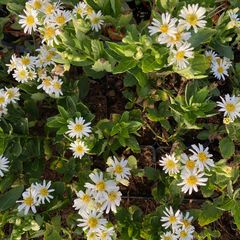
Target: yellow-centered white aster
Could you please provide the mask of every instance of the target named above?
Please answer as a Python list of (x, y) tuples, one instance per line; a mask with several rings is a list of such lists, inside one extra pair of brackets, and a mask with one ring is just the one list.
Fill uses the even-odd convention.
[(89, 176), (92, 181), (93, 181), (93, 185), (92, 183), (85, 183), (85, 185), (84, 186), (92, 192), (92, 196), (99, 202), (104, 202), (108, 197), (107, 191), (108, 192), (118, 189), (116, 185), (115, 181), (109, 180), (104, 180), (102, 171), (99, 173), (95, 172), (97, 173), (91, 173)]
[(5, 90), (6, 88), (7, 99), (8, 103), (16, 103), (16, 101), (18, 101), (20, 96), (19, 89), (20, 88), (15, 87), (7, 88), (6, 86)]
[(122, 181), (120, 180), (124, 179), (128, 180), (130, 175), (131, 175), (130, 170), (131, 169), (127, 167), (128, 162), (129, 161), (125, 159), (121, 159), (120, 161), (114, 156), (113, 158), (109, 158), (107, 162), (108, 166), (109, 166), (106, 171), (111, 173), (115, 175), (116, 179), (116, 181)]
[(17, 67), (14, 71), (13, 75), (12, 75), (15, 79), (17, 81), (21, 83), (26, 83), (29, 79), (29, 73), (28, 69), (24, 66), (20, 66), (22, 67)]
[(98, 212), (94, 210), (90, 210), (92, 211), (83, 211), (79, 212), (82, 218), (77, 220), (81, 223), (78, 224), (78, 226), (82, 227), (84, 231), (87, 230), (90, 232), (88, 233), (95, 232), (101, 231), (105, 229), (105, 225), (107, 224), (107, 220), (101, 216), (104, 214), (102, 212)]
[(35, 66), (35, 63), (37, 58), (33, 56), (30, 56), (29, 52), (27, 55), (23, 56), (19, 59), (19, 66), (24, 66), (28, 68), (30, 70), (34, 70)]
[(53, 79), (49, 76), (44, 76), (46, 77), (42, 78), (42, 81), (40, 85), (38, 85), (37, 89), (41, 89), (41, 88), (48, 94), (52, 94), (53, 90), (52, 89), (52, 85)]
[(76, 209), (74, 210), (80, 210), (78, 211), (89, 209), (93, 206), (94, 206), (94, 202), (91, 195), (91, 191), (87, 189), (85, 192), (81, 191), (77, 192), (77, 197), (74, 201), (74, 205), (72, 206)]
[(31, 0), (26, 3), (26, 8), (31, 8), (37, 11), (40, 11), (43, 6), (43, 5), (45, 1), (46, 0)]
[(189, 194), (192, 194), (193, 191), (197, 192), (198, 190), (198, 186), (204, 186), (208, 180), (208, 179), (203, 177), (204, 175), (204, 173), (199, 171), (200, 170), (195, 169), (192, 171), (190, 171), (186, 169), (186, 170), (181, 173), (182, 182), (178, 184), (178, 186), (182, 186), (181, 190), (185, 193), (189, 192)]
[(190, 216), (189, 212), (186, 212), (185, 217), (182, 213), (180, 223), (182, 224), (183, 228), (187, 228), (191, 227), (195, 228), (191, 225), (192, 223), (193, 218), (194, 217)]
[(40, 32), (42, 36), (42, 43), (46, 42), (47, 45), (52, 46), (53, 46), (54, 43), (58, 43), (57, 38), (57, 37), (60, 33), (60, 30), (55, 25), (48, 23), (47, 23), (41, 28), (39, 28)]
[(53, 199), (53, 196), (50, 194), (55, 191), (54, 189), (50, 189), (51, 185), (51, 181), (50, 180), (47, 184), (46, 180), (43, 180), (43, 183), (41, 184), (38, 183), (34, 186), (38, 194), (37, 195), (37, 199), (40, 203), (45, 204), (45, 199), (48, 202), (50, 202), (50, 199)]
[(202, 28), (205, 27), (206, 23), (207, 23), (205, 19), (204, 21), (206, 10), (205, 8), (201, 7), (200, 8), (198, 4), (194, 4), (190, 5), (190, 4), (186, 6), (188, 7), (182, 7), (184, 8), (180, 11), (180, 15), (179, 15), (182, 19), (179, 20), (179, 24), (186, 28), (186, 30), (190, 30), (188, 29), (192, 28), (194, 29), (194, 33), (198, 31), (198, 28)]
[(88, 17), (91, 23), (91, 27), (93, 31), (94, 29), (97, 33), (101, 28), (101, 25), (103, 25), (104, 21), (102, 18), (102, 14), (100, 10), (96, 13), (95, 10), (92, 14), (91, 13)]
[(170, 154), (172, 155), (166, 154), (164, 158), (163, 156), (160, 161), (159, 159), (159, 165), (162, 166), (163, 166), (163, 171), (164, 169), (165, 173), (167, 173), (171, 175), (173, 174), (177, 174), (179, 171), (179, 166), (178, 161), (175, 157), (175, 154)]
[(30, 34), (33, 32), (31, 31), (36, 31), (37, 29), (37, 25), (39, 25), (38, 16), (37, 18), (38, 14), (37, 11), (30, 9), (25, 9), (24, 11), (25, 15), (19, 15), (20, 18), (19, 23), (22, 27), (23, 29), (24, 27), (24, 32)]
[(0, 106), (2, 107), (6, 107), (6, 106), (8, 103), (8, 96), (6, 92), (7, 91), (5, 91), (2, 89), (0, 89)]
[(74, 151), (73, 152), (73, 154), (74, 158), (78, 158), (81, 159), (84, 155), (84, 154), (88, 152), (89, 149), (87, 147), (84, 143), (84, 142), (78, 139), (76, 140), (72, 143), (70, 145), (70, 150)]
[(213, 156), (213, 155), (209, 153), (209, 149), (207, 146), (204, 150), (204, 148), (202, 144), (198, 144), (198, 146), (194, 144), (194, 145), (191, 146), (192, 149), (188, 149), (194, 154), (190, 156), (190, 160), (191, 159), (197, 162), (196, 163), (196, 164), (199, 169), (199, 170), (203, 171), (205, 167), (208, 170), (210, 170), (210, 167), (214, 167), (215, 166), (214, 162), (211, 157)]
[(190, 170), (188, 171), (193, 171), (196, 167), (196, 161), (190, 158), (187, 154), (183, 153), (182, 155), (181, 153), (181, 163), (183, 163), (184, 167), (183, 165), (183, 170), (186, 169)]
[[(99, 232), (97, 232), (97, 236), (99, 239), (100, 240), (109, 240), (116, 239), (113, 237), (116, 237), (116, 234), (113, 227), (109, 227), (111, 228), (106, 228), (103, 230)], [(97, 238), (96, 240), (98, 240)]]
[(41, 10), (45, 15), (44, 23), (48, 23), (47, 22), (49, 19), (56, 11), (61, 10), (61, 3), (60, 1), (56, 2), (45, 1), (43, 5)]
[(216, 61), (217, 55), (213, 50), (206, 50), (205, 53), (206, 58), (207, 57), (209, 64), (211, 64)]
[(10, 171), (9, 170), (9, 162), (8, 158), (7, 158), (2, 155), (0, 155), (0, 177), (3, 177), (4, 176), (4, 172)]
[(154, 18), (153, 18), (152, 22), (150, 26), (148, 26), (149, 32), (151, 36), (157, 33), (161, 34), (161, 36), (166, 36), (166, 35), (174, 37), (177, 32), (175, 24), (176, 24), (177, 20), (178, 19), (172, 18), (171, 19), (171, 15), (167, 12), (168, 13), (164, 13), (161, 15), (161, 19), (160, 21)]
[(161, 240), (177, 240), (177, 236), (173, 234), (174, 233), (167, 231), (169, 232), (167, 232), (162, 235), (161, 236)]
[(177, 210), (177, 211), (175, 214), (172, 207), (170, 205), (170, 208), (165, 207), (165, 211), (162, 212), (166, 215), (162, 217), (161, 216), (161, 221), (165, 223), (162, 224), (162, 226), (166, 229), (170, 227), (172, 227), (172, 230), (175, 231), (178, 227), (178, 226), (180, 223), (181, 215), (180, 210)]
[(233, 121), (238, 117), (240, 117), (240, 102), (239, 97), (234, 96), (236, 95), (231, 96), (228, 94), (227, 93), (224, 97), (224, 98), (220, 96), (220, 97), (222, 101), (220, 102), (219, 100), (216, 105), (220, 107), (219, 111), (222, 112), (224, 112), (224, 117), (228, 117)]
[(52, 88), (52, 93), (50, 94), (54, 94), (55, 97), (60, 97), (58, 96), (63, 95), (62, 88), (62, 84), (63, 84), (62, 80), (57, 77), (59, 76), (54, 76), (53, 79), (54, 80), (50, 83), (52, 83), (52, 87), (51, 90)]
[(68, 128), (69, 129), (66, 133), (72, 138), (81, 138), (85, 136), (88, 137), (92, 130), (91, 129), (90, 124), (92, 123), (85, 123), (85, 119), (84, 121), (83, 117), (78, 117), (80, 118), (75, 118), (75, 121), (69, 121)]
[(36, 213), (36, 206), (40, 205), (39, 204), (37, 199), (37, 195), (38, 195), (37, 191), (31, 187), (26, 190), (26, 191), (22, 193), (22, 196), (23, 200), (19, 200), (15, 202), (20, 203), (21, 203), (18, 207), (18, 211), (20, 212), (24, 211), (24, 214), (27, 215), (30, 209), (31, 209), (33, 213)]
[(182, 45), (177, 47), (177, 49), (172, 49), (172, 57), (170, 62), (170, 66), (171, 64), (175, 64), (179, 69), (183, 69), (187, 67), (189, 64), (188, 58), (189, 59), (190, 59), (194, 57), (194, 54), (193, 49), (190, 44), (186, 42)]
[(56, 25), (60, 27), (67, 23), (67, 22), (71, 20), (71, 13), (69, 11), (59, 10), (60, 9), (56, 10), (50, 17), (48, 21), (52, 24), (55, 25)]
[(12, 71), (18, 66), (19, 66), (20, 58), (16, 57), (16, 54), (15, 53), (11, 56), (10, 63), (5, 65), (8, 67), (8, 72), (7, 70), (8, 74)]
[(73, 11), (73, 15), (76, 16), (78, 15), (81, 16), (82, 19), (86, 14), (86, 10), (87, 4), (84, 2), (80, 2), (74, 7)]
[(223, 79), (224, 80), (225, 80), (225, 76), (226, 76), (230, 75), (228, 74), (228, 70), (231, 66), (232, 65), (230, 60), (226, 58), (221, 59), (221, 57), (220, 59), (219, 57), (214, 60), (216, 61), (213, 61), (211, 67), (211, 71), (215, 77), (219, 80)]
[(193, 240), (194, 238), (193, 234), (195, 230), (194, 227), (191, 226), (187, 228), (183, 227), (179, 228), (176, 232), (177, 238), (179, 240)]

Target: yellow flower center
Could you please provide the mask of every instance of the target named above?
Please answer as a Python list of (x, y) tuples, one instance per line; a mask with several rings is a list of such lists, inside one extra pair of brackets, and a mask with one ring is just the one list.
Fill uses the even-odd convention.
[(193, 176), (189, 176), (186, 181), (188, 185), (193, 186), (197, 184), (197, 178), (196, 177), (192, 175)]
[(98, 24), (99, 22), (99, 18), (97, 17), (95, 17), (91, 19), (92, 24)]
[(29, 65), (30, 63), (30, 58), (28, 57), (23, 57), (21, 60), (22, 64), (25, 65)]
[(44, 30), (44, 38), (46, 39), (50, 39), (54, 37), (55, 35), (56, 30), (52, 27), (46, 27)]
[(26, 24), (31, 26), (32, 25), (36, 22), (35, 21), (33, 16), (30, 15), (26, 17)]
[(24, 70), (20, 70), (19, 73), (19, 77), (22, 78), (26, 78), (27, 76), (27, 72)]
[(61, 88), (61, 84), (58, 82), (54, 82), (53, 86), (55, 89), (56, 90), (60, 90)]
[(231, 123), (232, 122), (231, 119), (232, 118), (226, 117), (223, 119), (223, 123), (227, 125)]
[(172, 237), (168, 236), (164, 236), (164, 239), (162, 240), (172, 240)]
[(51, 61), (53, 57), (55, 54), (55, 52), (51, 51), (49, 51), (46, 57), (46, 58), (47, 61)]
[(9, 89), (8, 91), (7, 89), (7, 93), (8, 99), (10, 99), (14, 98), (15, 94), (13, 90)]
[(34, 201), (32, 197), (30, 196), (26, 198), (23, 200), (23, 201), (25, 205), (30, 206), (32, 205)]
[(90, 228), (96, 228), (98, 224), (98, 219), (94, 217), (90, 217), (88, 220), (88, 224)]
[(80, 145), (78, 145), (75, 150), (78, 154), (83, 154), (84, 152), (84, 148)]
[(119, 164), (115, 166), (114, 172), (118, 174), (121, 174), (123, 171), (123, 167)]
[(180, 51), (178, 52), (177, 52), (176, 56), (176, 60), (182, 60), (184, 58), (185, 54), (185, 52), (184, 51)]
[(5, 102), (5, 97), (4, 96), (0, 96), (0, 104), (6, 103)]
[(89, 203), (91, 199), (89, 195), (88, 194), (84, 194), (82, 197), (82, 201), (85, 203)]
[(54, 10), (54, 6), (50, 3), (45, 7), (45, 14), (48, 15), (52, 14), (53, 10)]
[(93, 13), (93, 9), (89, 6), (87, 6), (86, 9), (87, 14), (90, 15)]
[(40, 192), (40, 194), (44, 197), (48, 196), (48, 189), (44, 187), (42, 188), (41, 188), (39, 192)]
[(183, 230), (183, 231), (180, 232), (180, 237), (183, 238), (187, 237), (187, 232)]
[(188, 16), (187, 14), (186, 20), (191, 26), (195, 26), (197, 23), (198, 19), (196, 14), (189, 14)]
[(33, 7), (34, 9), (38, 9), (37, 10), (41, 8), (42, 6), (41, 2), (36, 0), (35, 2), (34, 0)]
[(205, 153), (203, 152), (199, 152), (198, 155), (198, 157), (201, 162), (205, 162), (207, 159), (207, 157)]
[(58, 25), (63, 25), (64, 24), (66, 20), (65, 16), (61, 15), (57, 16), (55, 20), (56, 20), (56, 23), (60, 24)]
[(51, 86), (51, 81), (48, 79), (44, 79), (42, 83), (43, 85), (47, 87)]
[(191, 225), (189, 221), (187, 219), (183, 219), (182, 222), (183, 224), (186, 228), (190, 226)]
[(172, 224), (176, 222), (176, 220), (177, 220), (175, 216), (170, 216), (169, 218), (169, 222)]
[(175, 40), (176, 42), (181, 40), (181, 33), (179, 32), (175, 34)]
[(222, 74), (224, 72), (224, 68), (221, 66), (219, 66), (217, 70), (218, 72), (218, 73)]
[(172, 169), (176, 167), (176, 164), (173, 160), (169, 159), (166, 161), (166, 166), (168, 169)]
[(79, 7), (77, 10), (77, 14), (81, 15), (83, 12), (83, 10)]
[(103, 181), (101, 181), (96, 184), (96, 189), (99, 191), (105, 191), (106, 187), (105, 182)]
[(74, 131), (78, 132), (82, 132), (83, 128), (83, 125), (81, 124), (76, 124), (74, 127)]
[(166, 24), (164, 24), (160, 26), (160, 31), (163, 33), (167, 33), (169, 29), (168, 25)]
[(229, 112), (234, 112), (236, 109), (235, 105), (232, 103), (226, 103), (225, 107), (228, 113)]
[(195, 167), (195, 161), (188, 159), (185, 164), (188, 169), (193, 170)]
[(115, 201), (117, 197), (117, 193), (115, 192), (110, 192), (108, 195), (108, 199), (112, 202), (114, 202)]

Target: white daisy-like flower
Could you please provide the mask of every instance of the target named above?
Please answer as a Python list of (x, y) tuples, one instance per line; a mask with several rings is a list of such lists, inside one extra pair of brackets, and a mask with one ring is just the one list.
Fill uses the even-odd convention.
[(96, 232), (101, 231), (105, 229), (105, 225), (107, 224), (107, 220), (101, 216), (104, 214), (102, 212), (98, 212), (94, 210), (90, 211), (83, 211), (79, 212), (82, 218), (77, 220), (81, 223), (78, 224), (78, 226), (82, 227), (84, 231), (87, 230), (90, 232)]
[(19, 59), (19, 66), (24, 66), (31, 70), (34, 70), (35, 66), (36, 57), (32, 56), (30, 56), (29, 52), (27, 55), (23, 56)]
[(185, 217), (183, 214), (180, 221), (183, 226), (183, 228), (188, 228), (190, 227), (195, 228), (191, 225), (193, 218), (194, 217), (190, 216), (190, 213), (188, 212), (186, 212)]
[(5, 106), (0, 106), (0, 118), (5, 115), (7, 115), (8, 111), (7, 107)]
[(177, 50), (173, 49), (172, 50), (172, 56), (173, 54), (171, 61), (170, 60), (170, 65), (172, 64), (176, 64), (176, 65), (179, 69), (183, 69), (187, 67), (189, 64), (188, 58), (189, 59), (190, 59), (194, 57), (194, 54), (193, 49), (190, 44), (186, 42), (187, 43), (185, 43), (177, 48)]
[(4, 155), (0, 155), (0, 177), (3, 177), (4, 176), (4, 172), (10, 171), (9, 170), (9, 162), (8, 158), (3, 156)]
[(88, 16), (89, 19), (91, 23), (91, 27), (93, 31), (94, 29), (97, 33), (101, 28), (101, 25), (103, 25), (104, 21), (102, 18), (102, 14), (100, 10), (96, 13), (97, 12), (94, 12)]
[(87, 4), (85, 8), (86, 17), (89, 18), (91, 14), (92, 15), (94, 13), (94, 9), (89, 5)]
[(99, 238), (97, 235), (98, 232), (100, 231), (99, 229), (97, 233), (97, 231), (91, 231), (87, 232), (86, 236), (87, 238), (87, 240), (102, 240), (100, 239)]
[(54, 76), (52, 83), (52, 94), (56, 95), (54, 96), (56, 97), (60, 97), (58, 96), (63, 95), (62, 89), (61, 88), (63, 83), (61, 79), (58, 78), (58, 76)]
[(162, 235), (161, 236), (161, 240), (177, 240), (177, 236), (175, 235), (171, 232), (167, 232)]
[(16, 54), (15, 53), (11, 56), (10, 63), (5, 65), (8, 67), (8, 72), (7, 70), (8, 74), (12, 71), (19, 65), (20, 59), (21, 58), (16, 57)]
[(28, 5), (25, 7), (30, 8), (31, 8), (37, 11), (40, 11), (43, 6), (43, 5), (45, 1), (46, 0), (31, 0), (26, 3)]
[(149, 32), (151, 36), (157, 33), (160, 33), (162, 37), (163, 36), (167, 36), (166, 35), (174, 37), (177, 32), (175, 24), (176, 24), (177, 20), (178, 19), (172, 18), (171, 19), (171, 15), (167, 12), (168, 13), (164, 13), (161, 15), (161, 19), (160, 21), (154, 18), (153, 17), (152, 25), (148, 26)]
[(210, 64), (215, 61), (216, 61), (217, 55), (213, 50), (206, 50), (205, 53), (206, 58), (207, 57), (209, 64)]
[(55, 48), (50, 47), (44, 44), (42, 45), (41, 45), (39, 49), (35, 50), (39, 52), (38, 58), (36, 62), (36, 66), (39, 67), (44, 67), (48, 66), (55, 65), (55, 61), (54, 63), (53, 59), (58, 57), (58, 55)]
[(45, 204), (45, 199), (48, 202), (50, 202), (50, 199), (53, 199), (53, 196), (50, 194), (55, 191), (54, 189), (50, 189), (51, 185), (51, 181), (50, 180), (47, 184), (46, 179), (45, 181), (44, 179), (42, 184), (37, 183), (35, 186), (35, 188), (38, 194), (37, 198), (40, 203)]
[(167, 35), (163, 35), (161, 34), (158, 38), (158, 42), (161, 44), (167, 44), (167, 47), (173, 48), (174, 46), (178, 47), (182, 45), (184, 42), (188, 41), (191, 36), (191, 33), (189, 32), (185, 32), (183, 27), (179, 26), (176, 29), (176, 34), (175, 32), (174, 36)]
[(113, 240), (113, 238), (116, 234), (113, 227), (109, 227), (111, 228), (106, 228), (103, 230), (99, 232), (97, 232), (97, 236), (98, 236), (100, 240)]
[(222, 112), (224, 112), (224, 117), (228, 116), (233, 121), (238, 117), (240, 117), (240, 103), (239, 98), (235, 96), (236, 95), (231, 96), (228, 94), (226, 94), (224, 98), (220, 96), (220, 97), (222, 101), (220, 102), (219, 100), (216, 105), (220, 107), (219, 111)]
[(57, 10), (50, 16), (49, 21), (51, 24), (56, 25), (60, 27), (67, 23), (67, 22), (71, 20), (71, 13), (68, 11), (61, 10)]
[(202, 20), (205, 18), (206, 9), (202, 7), (198, 7), (200, 6), (198, 4), (194, 4), (190, 5), (190, 4), (186, 6), (188, 7), (182, 7), (184, 8), (180, 11), (180, 15), (179, 15), (182, 19), (179, 20), (180, 25), (181, 25), (187, 29), (185, 30), (190, 30), (188, 29), (192, 28), (194, 29), (194, 33), (198, 31), (198, 28), (204, 28), (207, 22), (206, 20)]
[(117, 212), (116, 207), (120, 205), (122, 193), (119, 191), (119, 187), (116, 187), (116, 189), (108, 191), (107, 193), (107, 197), (105, 201), (104, 201), (102, 205), (101, 210), (106, 212), (107, 215), (110, 211), (110, 210), (115, 213)]
[(238, 12), (237, 14), (238, 10), (236, 9), (232, 9), (228, 11), (228, 15), (230, 19), (230, 23), (229, 24), (233, 27), (240, 27), (240, 18)]
[(44, 23), (48, 23), (47, 22), (52, 15), (57, 11), (62, 9), (61, 5), (62, 3), (60, 1), (56, 2), (45, 1), (43, 5), (41, 10), (45, 15)]
[(47, 45), (52, 46), (53, 46), (54, 43), (58, 43), (57, 38), (57, 37), (60, 33), (60, 31), (55, 25), (48, 23), (47, 23), (41, 28), (39, 28), (40, 32), (42, 36), (42, 43), (46, 42)]
[(41, 88), (48, 94), (52, 94), (53, 92), (52, 85), (53, 79), (49, 76), (45, 76), (42, 80), (41, 84), (39, 85), (38, 85), (37, 89), (41, 89)]
[(81, 16), (82, 19), (86, 14), (86, 8), (87, 4), (84, 2), (80, 2), (74, 7), (73, 11), (73, 15), (76, 16), (78, 15)]
[(81, 210), (79, 211), (83, 210), (90, 209), (90, 207), (94, 205), (94, 202), (91, 195), (91, 191), (88, 189), (87, 188), (86, 192), (80, 191), (75, 194), (77, 194), (77, 198), (74, 201), (74, 205), (72, 206), (76, 209), (74, 210)]
[(26, 191), (22, 193), (22, 196), (23, 200), (19, 200), (15, 202), (20, 203), (22, 203), (18, 206), (18, 210), (19, 212), (24, 211), (24, 214), (27, 215), (30, 209), (31, 209), (33, 213), (36, 213), (36, 206), (40, 205), (39, 204), (37, 198), (38, 194), (36, 190), (34, 190), (31, 186), (30, 188), (26, 190)]
[(109, 166), (106, 170), (106, 171), (114, 174), (116, 178), (116, 181), (122, 181), (120, 180), (124, 179), (128, 180), (130, 175), (131, 175), (130, 171), (131, 169), (127, 167), (128, 162), (129, 161), (125, 159), (121, 159), (120, 161), (114, 156), (113, 158), (109, 158), (107, 162), (108, 166)]
[(8, 103), (16, 103), (16, 101), (18, 101), (20, 96), (19, 89), (20, 88), (14, 87), (9, 88), (5, 87), (6, 92), (7, 96), (7, 99)]
[(70, 145), (70, 150), (74, 151), (73, 152), (73, 154), (74, 158), (78, 158), (81, 159), (84, 155), (85, 154), (87, 153), (89, 149), (87, 147), (84, 143), (85, 142), (83, 142), (78, 139), (76, 140), (72, 143)]
[(231, 63), (231, 62), (225, 58), (222, 59), (218, 57), (214, 62), (213, 60), (211, 67), (211, 71), (215, 77), (219, 80), (223, 79), (224, 80), (225, 80), (225, 76), (229, 76), (228, 71), (229, 67), (230, 69)]
[(88, 137), (92, 130), (91, 129), (90, 124), (92, 123), (85, 123), (85, 119), (84, 121), (83, 117), (78, 117), (80, 118), (75, 118), (75, 121), (70, 121), (68, 125), (68, 129), (69, 129), (66, 133), (72, 138), (82, 138), (84, 136)]
[(32, 70), (29, 70), (28, 76), (28, 80), (35, 80), (37, 76), (36, 72)]
[(198, 144), (198, 146), (194, 144), (195, 145), (191, 145), (191, 148), (193, 149), (189, 149), (193, 154), (193, 155), (189, 157), (196, 162), (196, 164), (199, 169), (199, 170), (203, 171), (205, 167), (208, 170), (210, 170), (210, 167), (214, 167), (215, 166), (214, 162), (211, 157), (213, 156), (213, 155), (209, 153), (209, 149), (207, 146), (204, 150), (204, 148), (202, 144)]
[(179, 229), (176, 232), (176, 234), (179, 240), (190, 240), (194, 239), (194, 238), (193, 234), (195, 230), (194, 227), (189, 227), (187, 228), (183, 227)]
[(162, 212), (166, 215), (162, 217), (161, 216), (161, 221), (165, 223), (161, 225), (166, 229), (170, 227), (172, 227), (172, 230), (175, 231), (178, 227), (180, 223), (181, 218), (181, 214), (180, 210), (177, 210), (177, 211), (175, 214), (172, 207), (170, 205), (169, 210), (166, 206), (165, 211)]
[(19, 23), (24, 29), (24, 33), (26, 33), (31, 34), (32, 32), (37, 30), (37, 25), (39, 25), (39, 22), (37, 16), (38, 15), (37, 11), (30, 9), (25, 9), (24, 11), (25, 15), (19, 15), (20, 18)]
[(108, 197), (107, 191), (108, 192), (118, 189), (116, 185), (115, 181), (109, 180), (105, 181), (103, 177), (103, 173), (102, 172), (98, 173), (97, 172), (95, 173), (91, 173), (89, 176), (91, 180), (92, 180), (94, 184), (90, 183), (84, 183), (86, 184), (84, 186), (88, 189), (92, 191), (92, 194), (96, 200), (97, 201), (101, 202), (105, 201)]
[(6, 92), (7, 91), (5, 91), (2, 89), (0, 89), (0, 106), (2, 107), (6, 107), (6, 106), (8, 103), (8, 96)]
[(181, 190), (185, 193), (189, 192), (189, 194), (192, 194), (193, 191), (197, 192), (198, 190), (198, 186), (205, 186), (207, 181), (208, 181), (208, 178), (204, 178), (204, 173), (199, 171), (196, 169), (195, 169), (192, 171), (187, 170), (183, 171), (182, 170), (181, 177), (183, 181), (182, 182), (178, 184), (178, 186), (182, 186)]
[(28, 69), (24, 66), (20, 67), (17, 67), (14, 71), (13, 76), (15, 79), (17, 81), (21, 83), (25, 83), (28, 82), (29, 78), (29, 73)]
[(164, 158), (163, 156), (160, 161), (159, 159), (159, 165), (164, 167), (163, 168), (164, 172), (171, 175), (172, 174), (177, 174), (179, 171), (179, 166), (178, 161), (175, 157), (175, 154), (170, 154), (172, 155), (166, 154)]
[(181, 163), (182, 163), (184, 164), (183, 169), (185, 169), (185, 168), (189, 170), (189, 171), (193, 171), (196, 167), (197, 166), (196, 161), (192, 159), (188, 156), (186, 156), (188, 155), (184, 153), (182, 154), (181, 155)]

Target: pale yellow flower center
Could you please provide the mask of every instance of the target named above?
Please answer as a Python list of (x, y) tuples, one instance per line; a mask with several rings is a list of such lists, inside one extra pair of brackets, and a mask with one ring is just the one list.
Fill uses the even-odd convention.
[(78, 145), (75, 150), (78, 154), (83, 154), (84, 152), (84, 148), (80, 145)]
[(183, 224), (186, 228), (190, 226), (190, 222), (186, 219), (183, 219), (182, 222)]
[(115, 192), (110, 192), (108, 195), (109, 200), (112, 202), (114, 202), (115, 201), (117, 197), (117, 193)]
[(40, 192), (41, 195), (45, 197), (48, 196), (48, 189), (46, 187), (42, 187), (44, 188), (41, 188), (39, 192)]
[(19, 73), (19, 77), (22, 78), (26, 78), (27, 76), (27, 72), (24, 70), (20, 70)]
[(166, 166), (168, 169), (172, 169), (176, 167), (176, 164), (173, 160), (169, 159), (166, 161)]
[(228, 113), (229, 112), (234, 112), (236, 109), (235, 105), (232, 103), (226, 103), (225, 107)]
[(197, 23), (198, 19), (196, 14), (188, 14), (186, 18), (186, 20), (191, 26), (195, 26)]
[(84, 194), (82, 197), (82, 201), (86, 203), (89, 203), (91, 199), (89, 195), (88, 194)]
[(171, 224), (175, 223), (177, 219), (176, 218), (174, 215), (169, 217), (169, 221)]
[(16, 93), (12, 90), (10, 89), (6, 91), (8, 92), (7, 93), (8, 99), (10, 99), (14, 98), (15, 94)]
[(94, 217), (90, 217), (88, 220), (88, 224), (90, 228), (96, 228), (96, 227), (98, 224), (98, 219)]
[(33, 16), (30, 15), (26, 17), (26, 24), (31, 26), (32, 25), (36, 22), (35, 21)]
[(83, 125), (78, 123), (79, 124), (75, 124), (74, 129), (74, 131), (79, 132), (81, 132), (83, 129)]
[(96, 184), (96, 189), (99, 191), (105, 191), (106, 187), (105, 182), (103, 181), (101, 181)]
[(61, 25), (63, 25), (64, 24), (66, 20), (65, 16), (61, 15), (57, 16), (55, 20), (57, 21), (55, 22)]
[(164, 240), (172, 240), (172, 237), (168, 236), (164, 236)]
[(23, 201), (25, 205), (30, 206), (32, 205), (34, 201), (32, 197), (30, 196), (26, 198), (23, 200)]
[(53, 5), (49, 3), (46, 7), (45, 10), (45, 14), (48, 15), (52, 14), (53, 10), (54, 10), (54, 6)]
[(218, 73), (222, 74), (224, 72), (224, 68), (221, 66), (219, 66), (217, 70), (218, 72)]
[(223, 119), (223, 123), (227, 125), (231, 123), (231, 119), (232, 118), (226, 117)]
[(183, 231), (180, 232), (180, 237), (183, 238), (187, 237), (187, 232), (183, 230)]
[(175, 40), (176, 42), (181, 40), (181, 33), (179, 32), (175, 34)]
[(91, 24), (98, 24), (100, 19), (97, 17), (93, 17), (95, 18), (92, 18), (91, 22), (93, 23)]
[(195, 162), (192, 160), (188, 159), (185, 164), (188, 169), (193, 170), (195, 167)]
[(49, 39), (53, 38), (55, 35), (55, 29), (52, 27), (46, 27), (44, 31), (44, 38)]
[(114, 172), (118, 174), (121, 174), (123, 171), (123, 167), (119, 164), (115, 166)]
[(197, 184), (197, 178), (196, 177), (192, 175), (193, 176), (189, 176), (186, 180), (187, 184), (193, 186)]
[(205, 153), (203, 152), (199, 152), (198, 154), (198, 158), (201, 162), (205, 162), (207, 159), (207, 157)]
[(34, 0), (33, 7), (33, 8), (38, 10), (39, 9), (40, 9), (42, 5), (41, 2), (36, 0), (35, 2)]
[(53, 86), (56, 90), (60, 90), (61, 88), (61, 84), (58, 82), (54, 82)]
[(46, 57), (46, 58), (47, 61), (51, 61), (53, 57), (55, 54), (55, 52), (51, 51), (49, 51)]
[(0, 96), (0, 104), (6, 103), (5, 102), (5, 97), (4, 96)]
[(30, 58), (28, 57), (23, 57), (21, 60), (22, 64), (25, 65), (29, 65), (30, 63)]
[(90, 15), (93, 13), (93, 9), (89, 6), (87, 6), (86, 9), (87, 14)]
[(43, 85), (47, 87), (51, 86), (51, 81), (48, 79), (44, 79), (42, 83)]
[(176, 56), (176, 60), (182, 60), (184, 58), (185, 54), (185, 52), (184, 51), (180, 51), (178, 52), (177, 52)]
[(169, 29), (168, 25), (166, 24), (162, 24), (160, 27), (160, 31), (163, 33), (167, 33)]

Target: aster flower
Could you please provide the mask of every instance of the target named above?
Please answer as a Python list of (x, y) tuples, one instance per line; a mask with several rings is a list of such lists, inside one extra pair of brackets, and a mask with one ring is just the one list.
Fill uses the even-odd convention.
[(9, 162), (8, 158), (7, 158), (2, 155), (0, 155), (0, 177), (3, 177), (4, 176), (4, 172), (7, 172), (9, 169)]
[(163, 171), (164, 169), (165, 173), (172, 174), (177, 174), (179, 172), (179, 168), (178, 161), (175, 157), (175, 154), (170, 155), (166, 154), (165, 157), (162, 157), (162, 160), (159, 161), (160, 164), (158, 165), (163, 166)]
[(165, 223), (161, 225), (166, 229), (170, 227), (175, 231), (178, 227), (178, 226), (180, 223), (181, 216), (180, 211), (181, 210), (177, 210), (177, 211), (175, 214), (174, 212), (171, 206), (169, 207), (171, 208), (165, 208), (165, 211), (162, 212), (166, 215), (163, 217), (161, 217), (161, 221)]
[(36, 31), (37, 29), (37, 25), (39, 25), (38, 19), (37, 16), (38, 15), (37, 11), (30, 9), (26, 9), (22, 11), (24, 11), (25, 15), (19, 15), (20, 18), (19, 23), (22, 27), (23, 29), (24, 27), (24, 32), (30, 34), (33, 32), (31, 31)]
[(40, 203), (45, 204), (45, 199), (48, 202), (50, 202), (50, 199), (53, 199), (53, 196), (50, 194), (55, 191), (54, 189), (50, 189), (51, 185), (51, 181), (50, 180), (47, 184), (46, 179), (45, 181), (44, 179), (42, 184), (37, 183), (35, 186), (35, 188), (38, 194), (37, 198)]
[(216, 58), (216, 60), (212, 62), (211, 69), (211, 71), (215, 77), (219, 80), (223, 79), (224, 81), (225, 79), (225, 77), (229, 75), (228, 72), (229, 67), (230, 69), (231, 63), (228, 59), (224, 58), (223, 59), (219, 58)]
[(88, 16), (89, 19), (91, 23), (91, 27), (93, 31), (94, 29), (97, 33), (101, 28), (101, 25), (103, 25), (104, 21), (102, 18), (102, 14), (100, 10), (96, 13), (97, 12), (94, 12)]
[(70, 145), (70, 150), (74, 151), (73, 152), (73, 156), (76, 158), (77, 158), (81, 159), (84, 155), (84, 154), (88, 152), (89, 149), (88, 149), (84, 143), (85, 142), (83, 142), (78, 139), (76, 140), (72, 143)]

